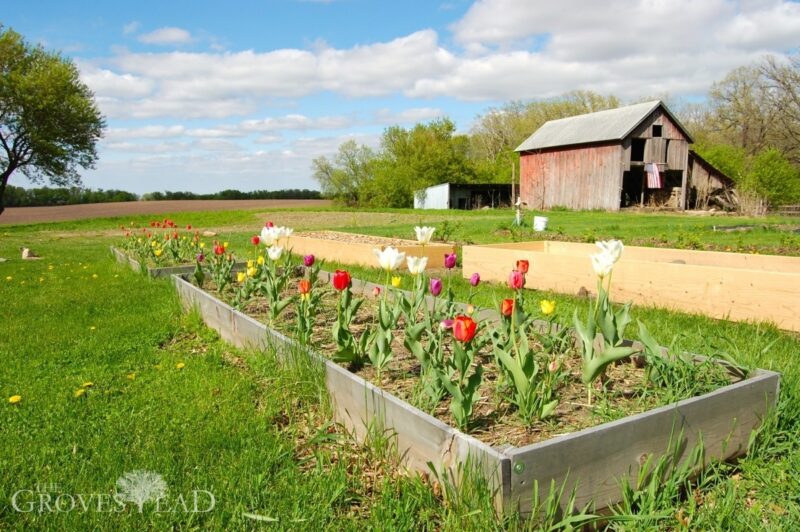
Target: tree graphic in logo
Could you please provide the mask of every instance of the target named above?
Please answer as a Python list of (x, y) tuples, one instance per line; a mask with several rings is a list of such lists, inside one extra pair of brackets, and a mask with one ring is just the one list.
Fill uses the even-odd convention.
[(126, 473), (116, 481), (117, 493), (121, 500), (137, 504), (140, 514), (143, 510), (144, 503), (153, 502), (166, 496), (168, 489), (167, 485), (162, 476), (152, 471), (140, 470), (136, 470)]

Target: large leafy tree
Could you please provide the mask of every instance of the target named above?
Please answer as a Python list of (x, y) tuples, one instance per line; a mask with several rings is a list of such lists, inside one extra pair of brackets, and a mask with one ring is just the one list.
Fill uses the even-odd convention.
[(78, 69), (70, 59), (27, 43), (19, 33), (0, 27), (0, 215), (3, 210), (3, 195), (11, 175), (18, 170), (32, 182), (41, 182), (46, 179), (56, 186), (80, 185), (78, 167), (91, 168), (97, 160), (96, 145), (102, 134), (105, 123), (90, 90), (80, 79)]

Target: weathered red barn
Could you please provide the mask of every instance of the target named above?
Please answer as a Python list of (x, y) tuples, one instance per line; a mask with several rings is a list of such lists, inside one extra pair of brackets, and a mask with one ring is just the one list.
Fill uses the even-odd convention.
[[(601, 209), (615, 211), (627, 206), (648, 204), (667, 205), (682, 209), (686, 207), (689, 145), (692, 141), (688, 132), (661, 101), (657, 100), (619, 108), (550, 121), (543, 125), (516, 149), (520, 154), (520, 195), (530, 208), (544, 209), (560, 206), (576, 209)], [(653, 171), (653, 164), (658, 168), (657, 176)]]

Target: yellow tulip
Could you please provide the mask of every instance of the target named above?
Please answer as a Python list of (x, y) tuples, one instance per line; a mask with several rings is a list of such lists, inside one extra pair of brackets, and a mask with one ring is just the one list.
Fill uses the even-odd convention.
[(265, 260), (264, 256), (260, 255), (259, 256), (257, 259), (257, 264), (259, 265), (263, 265), (265, 264)]
[(199, 244), (200, 248), (205, 248), (206, 245), (205, 242), (202, 242)]
[(257, 270), (255, 267), (248, 267), (247, 270), (247, 276), (250, 277), (255, 277)]
[(238, 272), (237, 275), (237, 282), (239, 283), (243, 283), (246, 279), (246, 274), (243, 272)]
[(556, 307), (556, 302), (552, 300), (540, 300), (540, 309), (544, 315), (550, 315), (555, 311)]
[(253, 260), (249, 260), (247, 261), (247, 265), (248, 271), (251, 268), (253, 268), (254, 264)]
[(223, 244), (223, 248), (227, 248), (226, 249), (229, 247), (229, 243), (228, 242), (224, 242)]
[(399, 288), (401, 284), (402, 278), (399, 276), (393, 276), (391, 280), (391, 283), (394, 288)]
[(154, 255), (157, 257), (160, 257), (162, 255), (163, 251), (162, 249), (157, 249), (154, 251)]

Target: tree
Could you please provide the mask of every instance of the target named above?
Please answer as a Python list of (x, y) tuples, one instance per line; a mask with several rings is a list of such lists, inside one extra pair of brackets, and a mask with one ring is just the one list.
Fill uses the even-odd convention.
[(364, 191), (364, 185), (372, 179), (372, 174), (376, 156), (373, 150), (367, 146), (359, 145), (353, 140), (348, 140), (341, 145), (333, 161), (328, 160), (325, 156), (316, 157), (312, 162), (313, 177), (320, 185), (323, 195), (348, 205), (355, 205), (359, 202)]
[(370, 182), (365, 196), (368, 204), (395, 207), (409, 207), (413, 205), (413, 193), (432, 185), (444, 183), (467, 183), (476, 181), (476, 170), (469, 157), (469, 139), (465, 136), (456, 134), (455, 124), (448, 118), (442, 118), (423, 124), (416, 124), (411, 130), (396, 126), (387, 128), (382, 135), (380, 156), (376, 162), (374, 180)]
[(33, 46), (25, 42), (21, 35), (10, 29), (4, 30), (0, 25), (0, 149), (0, 215), (3, 211), (3, 196), (10, 177), (18, 169), (32, 182), (41, 182), (46, 178), (55, 186), (80, 185), (78, 167), (91, 168), (97, 160), (96, 145), (102, 134), (105, 122), (94, 100), (93, 92), (80, 80), (78, 69), (72, 61), (55, 52), (48, 52), (40, 46)]

